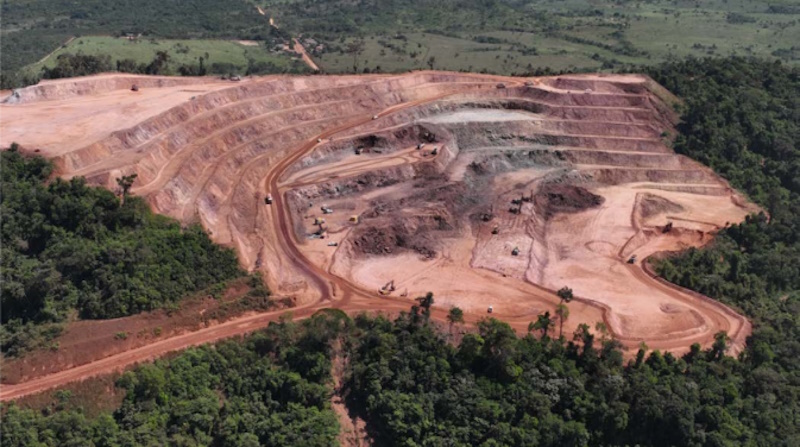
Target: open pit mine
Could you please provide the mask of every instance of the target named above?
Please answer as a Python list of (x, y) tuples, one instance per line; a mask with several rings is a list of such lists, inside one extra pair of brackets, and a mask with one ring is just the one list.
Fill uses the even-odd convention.
[[(647, 77), (635, 75), (571, 75), (537, 78), (517, 78), (446, 72), (417, 72), (399, 75), (260, 77), (233, 82), (208, 78), (166, 78), (114, 74), (54, 81), (3, 94), (2, 145), (18, 142), (24, 150), (53, 159), (61, 177), (85, 176), (90, 183), (116, 189), (118, 177), (137, 174), (132, 193), (146, 198), (154, 210), (187, 224), (199, 221), (215, 242), (235, 248), (243, 268), (261, 273), (275, 294), (294, 299), (296, 318), (328, 306), (352, 312), (408, 310), (415, 297), (434, 292), (436, 317), (443, 319), (451, 305), (461, 307), (473, 322), (490, 312), (525, 334), (529, 322), (560, 303), (554, 291), (568, 285), (575, 293), (564, 329), (570, 335), (578, 324), (604, 322), (609, 334), (634, 350), (643, 342), (650, 348), (683, 352), (695, 342), (708, 347), (718, 331), (727, 331), (735, 352), (751, 331), (748, 321), (724, 305), (656, 278), (645, 261), (650, 255), (705, 245), (722, 226), (741, 221), (757, 208), (706, 167), (673, 152), (668, 145), (675, 132), (674, 96)], [(243, 325), (241, 332), (253, 330), (258, 325)]]

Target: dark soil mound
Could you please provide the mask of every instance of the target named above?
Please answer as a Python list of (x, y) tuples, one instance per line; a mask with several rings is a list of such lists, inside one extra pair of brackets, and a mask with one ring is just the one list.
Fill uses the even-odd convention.
[(441, 236), (432, 233), (452, 230), (452, 226), (443, 218), (439, 216), (434, 216), (429, 218), (409, 219), (391, 225), (383, 226), (373, 225), (359, 229), (353, 237), (352, 242), (357, 253), (368, 255), (385, 255), (399, 253), (405, 251), (412, 251), (429, 258), (434, 258), (436, 254), (436, 241)]
[(402, 237), (396, 234), (393, 228), (383, 228), (369, 227), (355, 235), (353, 239), (353, 244), (359, 252), (366, 254), (379, 255), (390, 254), (396, 250)]
[(536, 207), (538, 211), (544, 214), (545, 218), (551, 218), (554, 214), (563, 212), (570, 213), (577, 212), (601, 205), (604, 201), (603, 197), (592, 193), (584, 188), (575, 185), (555, 184), (545, 184), (535, 196), (534, 201)]

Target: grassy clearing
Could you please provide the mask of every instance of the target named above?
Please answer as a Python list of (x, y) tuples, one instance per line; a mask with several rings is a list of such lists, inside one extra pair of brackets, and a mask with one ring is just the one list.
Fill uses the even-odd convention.
[[(480, 33), (484, 37), (494, 37), (504, 41), (500, 43), (484, 43), (475, 41), (475, 37), (452, 37), (426, 33), (412, 33), (404, 35), (404, 40), (382, 36), (370, 36), (364, 40), (364, 50), (357, 58), (358, 70), (379, 68), (384, 72), (390, 72), (430, 68), (429, 61), (433, 57), (433, 68), (445, 70), (503, 73), (521, 73), (533, 67), (549, 67), (555, 69), (582, 67), (600, 68), (601, 63), (590, 58), (595, 52), (608, 53), (607, 51), (529, 33), (499, 32)], [(322, 69), (328, 72), (353, 72), (353, 55), (343, 51), (332, 51), (315, 58)], [(351, 38), (340, 44), (342, 49), (355, 40)], [(525, 48), (513, 46), (514, 42), (525, 46)], [(538, 54), (529, 53), (534, 46)]]
[(171, 65), (175, 67), (187, 64), (198, 64), (200, 57), (204, 58), (206, 67), (215, 64), (233, 65), (243, 71), (248, 65), (248, 60), (270, 63), (280, 68), (287, 69), (295, 63), (295, 58), (285, 53), (273, 52), (265, 48), (263, 43), (252, 41), (244, 41), (248, 44), (227, 40), (202, 39), (194, 40), (141, 38), (136, 40), (106, 36), (88, 36), (76, 38), (66, 46), (59, 49), (43, 61), (28, 66), (27, 70), (37, 74), (43, 66), (52, 67), (56, 65), (58, 56), (65, 53), (93, 55), (110, 55), (114, 65), (118, 60), (131, 59), (138, 63), (149, 63), (159, 51), (165, 51), (169, 54)]
[[(326, 47), (319, 56), (323, 68), (330, 72), (353, 72), (353, 56), (346, 51), (349, 44), (360, 35), (366, 44), (358, 59), (359, 71), (378, 66), (384, 71), (426, 68), (429, 56), (435, 57), (435, 67), (444, 69), (486, 71), (506, 74), (519, 73), (529, 67), (538, 68), (597, 70), (618, 68), (630, 64), (655, 64), (675, 57), (716, 55), (720, 56), (735, 55), (780, 58), (789, 63), (800, 63), (800, 50), (796, 49), (800, 38), (800, 9), (795, 2), (728, 0), (711, 0), (700, 3), (659, 0), (621, 5), (617, 2), (576, 0), (528, 3), (524, 7), (510, 8), (505, 2), (485, 3), (465, 1), (457, 6), (421, 0), (414, 8), (395, 5), (391, 15), (386, 7), (373, 5), (358, 18), (358, 10), (341, 1), (338, 9), (330, 5), (317, 5), (310, 0), (298, 0), (275, 12), (278, 21), (287, 23), (298, 31), (306, 32)], [(323, 27), (309, 31), (309, 22), (324, 15), (330, 18)], [(477, 17), (475, 11), (485, 11)]]
[[(784, 48), (790, 48), (800, 42), (800, 25), (786, 26), (790, 23), (797, 23), (800, 17), (796, 16), (777, 14), (749, 13), (742, 15), (756, 21), (748, 23), (732, 23), (728, 18), (729, 12), (703, 9), (676, 11), (666, 14), (653, 8), (642, 14), (641, 20), (633, 20), (629, 29), (625, 33), (626, 38), (640, 48), (651, 53), (653, 60), (661, 60), (671, 57), (718, 55), (723, 56), (733, 55), (770, 57), (774, 51)], [(799, 62), (787, 59), (786, 62)]]

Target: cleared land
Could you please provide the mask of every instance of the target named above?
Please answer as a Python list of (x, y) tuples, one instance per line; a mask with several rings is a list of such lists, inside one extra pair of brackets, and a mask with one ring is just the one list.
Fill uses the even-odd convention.
[[(444, 72), (419, 72), (410, 74), (337, 77), (264, 77), (233, 83), (200, 78), (169, 79), (108, 75), (47, 83), (21, 90), (4, 98), (1, 145), (18, 142), (26, 149), (53, 158), (63, 176), (85, 175), (92, 183), (113, 187), (118, 176), (137, 173), (133, 193), (146, 197), (155, 210), (186, 222), (199, 221), (217, 242), (236, 248), (243, 268), (261, 271), (273, 292), (296, 300), (295, 319), (329, 306), (350, 312), (407, 310), (413, 298), (434, 291), (437, 318), (444, 319), (450, 306), (462, 307), (472, 322), (486, 315), (487, 307), (522, 333), (540, 312), (553, 311), (559, 300), (553, 291), (565, 285), (576, 291), (564, 332), (571, 333), (579, 323), (605, 322), (610, 334), (632, 349), (644, 341), (650, 348), (683, 352), (694, 342), (708, 347), (717, 331), (728, 331), (734, 351), (740, 349), (751, 328), (745, 319), (723, 305), (652, 278), (641, 262), (653, 253), (703, 245), (717, 229), (757, 209), (707, 168), (672, 152), (665, 143), (673, 132), (669, 93), (645, 77), (633, 75), (577, 75), (546, 78), (516, 78)], [(236, 319), (2, 389), (3, 400), (116, 369), (172, 350), (258, 329), (284, 313), (274, 312)], [(158, 110), (136, 116), (123, 112), (158, 97)], [(59, 117), (46, 129), (39, 127), (44, 116)], [(64, 136), (78, 134), (89, 136), (64, 145)], [(378, 292), (390, 280), (396, 289)]]

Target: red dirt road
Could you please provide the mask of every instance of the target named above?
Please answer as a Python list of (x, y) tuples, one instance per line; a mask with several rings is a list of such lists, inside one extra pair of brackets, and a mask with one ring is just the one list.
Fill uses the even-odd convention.
[(315, 71), (319, 71), (320, 70), (318, 66), (308, 54), (303, 45), (299, 41), (298, 39), (294, 39), (294, 51), (301, 55), (302, 59), (306, 65), (310, 68)]

